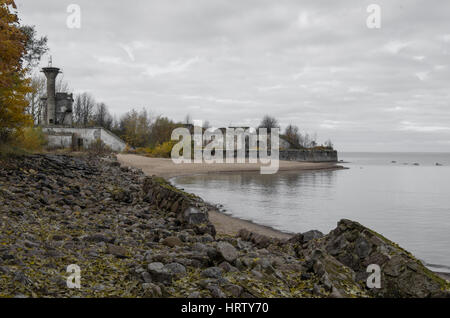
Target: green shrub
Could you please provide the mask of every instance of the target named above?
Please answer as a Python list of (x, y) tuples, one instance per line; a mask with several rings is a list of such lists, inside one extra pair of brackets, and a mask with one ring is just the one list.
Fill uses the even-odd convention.
[(171, 156), (172, 149), (177, 142), (178, 141), (169, 141), (162, 144), (156, 146), (151, 152), (151, 156), (153, 157), (166, 158), (170, 158)]
[(47, 139), (41, 127), (27, 127), (18, 132), (14, 139), (12, 140), (12, 144), (17, 147), (23, 149), (27, 151), (36, 152), (42, 151), (44, 147), (47, 143)]

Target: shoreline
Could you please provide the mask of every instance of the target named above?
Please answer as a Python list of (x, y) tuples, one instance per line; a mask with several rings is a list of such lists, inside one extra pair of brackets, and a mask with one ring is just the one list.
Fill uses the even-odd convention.
[[(155, 175), (164, 178), (168, 180), (184, 176), (212, 174), (237, 173), (254, 173), (259, 171), (259, 165), (241, 164), (234, 164), (196, 165), (190, 164), (180, 165), (176, 165), (169, 159), (155, 158), (151, 158), (138, 155), (126, 155), (120, 154), (116, 156), (121, 165), (142, 169), (143, 173), (149, 176)], [(272, 238), (281, 239), (289, 239), (295, 235), (292, 233), (284, 232), (265, 225), (259, 224), (249, 220), (246, 220), (217, 211), (209, 211), (209, 217), (210, 221), (215, 227), (218, 234), (234, 236), (238, 234), (239, 230), (244, 228), (252, 232)], [(350, 168), (339, 166), (344, 162), (330, 163), (288, 162), (284, 161), (280, 161), (280, 167), (279, 172), (310, 172), (322, 170), (341, 170)], [(439, 271), (433, 271), (442, 278), (450, 281), (450, 273)]]
[[(259, 171), (261, 164), (196, 164), (185, 164), (175, 165), (171, 159), (157, 158), (151, 158), (138, 155), (126, 154), (118, 154), (117, 158), (120, 164), (131, 167), (141, 169), (146, 175), (150, 176), (154, 175), (165, 178), (167, 180), (184, 176), (212, 174), (237, 173), (254, 173)], [(249, 220), (246, 220), (216, 211), (209, 211), (209, 217), (211, 222), (216, 228), (217, 234), (228, 235), (235, 235), (243, 228), (255, 233), (273, 238), (282, 239), (290, 239), (294, 234), (281, 231), (265, 225), (259, 224)], [(320, 163), (304, 162), (280, 161), (280, 165), (279, 172), (309, 172), (323, 170), (339, 170), (348, 168), (338, 165), (338, 162), (334, 163)]]
[[(310, 236), (297, 235), (294, 240), (282, 241), (248, 231), (241, 231), (238, 236), (215, 235), (217, 231), (207, 217), (208, 203), (171, 185), (161, 177), (147, 177), (142, 170), (120, 165), (115, 156), (105, 157), (40, 154), (19, 157), (2, 162), (0, 179), (5, 185), (0, 191), (2, 221), (0, 231), (4, 244), (2, 250), (3, 262), (1, 267), (0, 284), (6, 287), (0, 291), (1, 297), (45, 297), (204, 298), (242, 298), (381, 297), (397, 297), (406, 298), (450, 296), (450, 284), (433, 273), (414, 257), (389, 239), (354, 221), (343, 219), (338, 222), (336, 228), (325, 236), (317, 234), (321, 239), (312, 241)], [(369, 289), (359, 277), (366, 277), (365, 265), (375, 259), (384, 259), (383, 270), (399, 274), (394, 276), (384, 275), (382, 289)], [(64, 271), (67, 265), (63, 260), (73, 260), (83, 269), (83, 289), (68, 289), (63, 275), (54, 280), (55, 269)], [(362, 251), (357, 242), (367, 242)], [(351, 258), (339, 257), (343, 255), (357, 255)], [(392, 258), (382, 258), (387, 252)], [(344, 242), (336, 247), (334, 242)]]

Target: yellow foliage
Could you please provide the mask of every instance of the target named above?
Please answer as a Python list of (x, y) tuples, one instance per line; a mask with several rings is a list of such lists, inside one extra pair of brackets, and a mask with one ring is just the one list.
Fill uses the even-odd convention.
[(14, 139), (14, 144), (18, 147), (30, 151), (41, 151), (47, 143), (47, 139), (45, 135), (40, 127), (34, 128), (28, 127), (23, 129), (19, 135)]
[(173, 146), (178, 142), (176, 141), (169, 141), (152, 148), (146, 147), (136, 148), (135, 153), (150, 157), (161, 158), (170, 158)]
[(171, 156), (172, 149), (177, 142), (178, 141), (169, 141), (155, 147), (152, 151), (152, 155), (153, 157), (166, 158), (170, 158)]
[(31, 117), (26, 112), (26, 108), (28, 104), (25, 98), (26, 94), (32, 92), (29, 84), (29, 80), (26, 76), (26, 69), (24, 69), (22, 64), (25, 53), (26, 35), (19, 29), (19, 20), (14, 10), (16, 6), (13, 0), (0, 0), (0, 139), (4, 141), (12, 134), (18, 134), (25, 127), (29, 127), (32, 123)]
[(139, 147), (135, 149), (135, 153), (138, 154), (146, 155), (151, 156), (152, 152), (152, 149), (147, 147), (148, 148), (143, 147)]

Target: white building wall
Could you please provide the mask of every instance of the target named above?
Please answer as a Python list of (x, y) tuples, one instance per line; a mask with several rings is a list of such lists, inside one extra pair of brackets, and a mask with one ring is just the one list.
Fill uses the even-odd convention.
[[(86, 128), (82, 128), (60, 127), (54, 126), (56, 127), (43, 127), (43, 131), (48, 133), (49, 143), (49, 147), (57, 147), (59, 141), (56, 137), (58, 134), (62, 134), (58, 137), (63, 137), (63, 135), (68, 133), (72, 134), (76, 134), (78, 137), (83, 139), (83, 147), (87, 147), (98, 139), (100, 139), (108, 146), (114, 151), (119, 152), (123, 151), (127, 145), (122, 140), (110, 132), (100, 127)], [(70, 144), (66, 147), (71, 147), (72, 143), (72, 138), (70, 135)]]
[(48, 141), (48, 148), (52, 149), (63, 148), (70, 148), (72, 145), (72, 135), (63, 134), (61, 135), (47, 135)]
[(127, 144), (118, 137), (107, 130), (106, 130), (102, 128), (101, 131), (101, 140), (112, 149), (115, 151), (119, 151), (120, 152), (124, 150)]

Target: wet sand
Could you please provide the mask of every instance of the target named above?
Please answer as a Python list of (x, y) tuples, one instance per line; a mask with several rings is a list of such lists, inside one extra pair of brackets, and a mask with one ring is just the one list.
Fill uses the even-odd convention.
[[(145, 174), (150, 176), (155, 175), (168, 179), (173, 177), (190, 175), (241, 172), (259, 172), (261, 164), (252, 164), (248, 163), (242, 164), (183, 164), (177, 165), (173, 163), (171, 159), (151, 158), (137, 155), (125, 154), (120, 154), (116, 156), (122, 165), (142, 169)], [(236, 235), (240, 229), (244, 228), (253, 232), (275, 238), (284, 239), (291, 237), (292, 234), (283, 232), (261, 225), (237, 218), (218, 212), (211, 212), (209, 215), (211, 221), (215, 226), (218, 233), (223, 234)], [(343, 168), (333, 163), (315, 163), (284, 161), (279, 161), (279, 171), (305, 171), (331, 169), (338, 169)]]

